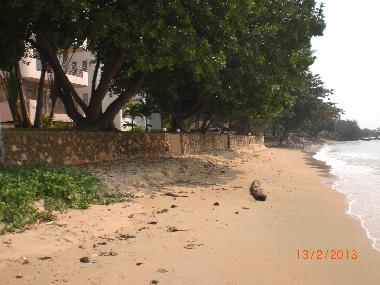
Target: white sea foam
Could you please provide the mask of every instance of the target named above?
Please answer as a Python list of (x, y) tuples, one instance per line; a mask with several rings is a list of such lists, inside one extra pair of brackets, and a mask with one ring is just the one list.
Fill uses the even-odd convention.
[(346, 196), (348, 201), (348, 205), (346, 213), (360, 220), (361, 225), (364, 229), (373, 246), (376, 250), (380, 251), (380, 141), (376, 142), (355, 142), (341, 143), (325, 145), (318, 153), (314, 155), (315, 159), (323, 161), (331, 168), (330, 172), (337, 178), (332, 187), (333, 189), (338, 191)]

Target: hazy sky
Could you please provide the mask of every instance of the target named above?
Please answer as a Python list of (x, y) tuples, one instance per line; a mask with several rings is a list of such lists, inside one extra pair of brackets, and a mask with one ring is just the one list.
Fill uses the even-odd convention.
[(316, 73), (320, 74), (327, 87), (335, 90), (335, 94), (332, 98), (346, 113), (343, 118), (356, 119), (362, 128), (375, 128), (380, 127), (380, 92), (379, 88), (380, 80), (380, 0), (325, 0), (325, 14), (327, 26), (324, 36), (313, 39), (313, 48), (316, 52), (317, 60), (311, 69)]

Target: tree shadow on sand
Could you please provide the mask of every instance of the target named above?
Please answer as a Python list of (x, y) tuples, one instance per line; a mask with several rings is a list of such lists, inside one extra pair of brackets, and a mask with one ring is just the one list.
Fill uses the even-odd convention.
[(137, 192), (150, 193), (165, 192), (173, 189), (173, 186), (190, 187), (218, 185), (223, 186), (229, 181), (237, 177), (241, 172), (236, 168), (248, 158), (243, 157), (236, 152), (229, 150), (222, 150), (202, 154), (164, 158), (133, 158), (90, 164), (79, 166), (80, 169), (90, 172), (101, 179), (114, 191), (125, 193), (132, 193)]

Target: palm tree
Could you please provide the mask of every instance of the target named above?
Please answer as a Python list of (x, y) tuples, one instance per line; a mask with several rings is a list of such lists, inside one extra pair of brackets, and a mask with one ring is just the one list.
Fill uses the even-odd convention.
[(142, 115), (141, 110), (141, 103), (137, 101), (130, 101), (123, 109), (123, 116), (130, 116), (131, 118), (131, 123), (130, 123), (133, 133), (134, 127), (134, 122), (135, 118)]
[(148, 130), (148, 117), (159, 110), (158, 106), (157, 105), (154, 101), (153, 98), (144, 92), (143, 94), (139, 94), (142, 96), (139, 100), (138, 102), (140, 103), (140, 111), (141, 115), (145, 117), (145, 132), (149, 131)]

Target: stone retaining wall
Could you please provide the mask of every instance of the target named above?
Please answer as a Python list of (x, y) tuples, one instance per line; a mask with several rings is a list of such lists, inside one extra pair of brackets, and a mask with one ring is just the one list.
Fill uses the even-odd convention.
[(228, 142), (228, 135), (212, 134), (181, 134), (182, 153), (187, 154), (205, 152), (212, 150), (221, 149), (229, 149)]
[(31, 131), (3, 131), (4, 149), (4, 163), (8, 165), (25, 164), (72, 165), (103, 161), (112, 160), (130, 157), (160, 157), (171, 156), (170, 142), (166, 135), (161, 133), (137, 134), (114, 132), (103, 132), (105, 133), (91, 132), (59, 131)]
[(264, 145), (264, 137), (262, 136), (249, 136), (235, 135), (231, 135), (230, 138), (230, 148), (233, 149), (237, 149), (246, 147), (250, 147), (254, 148), (258, 145)]
[(11, 131), (3, 131), (4, 149), (4, 163), (7, 165), (38, 164), (44, 164), (56, 166), (63, 165), (73, 165), (137, 157), (169, 157), (174, 155), (193, 154), (218, 149), (235, 149), (263, 144), (262, 140), (256, 137), (250, 136), (243, 136), (211, 134), (176, 134), (154, 133), (141, 134), (120, 132), (88, 132), (66, 131), (23, 131), (13, 130)]

